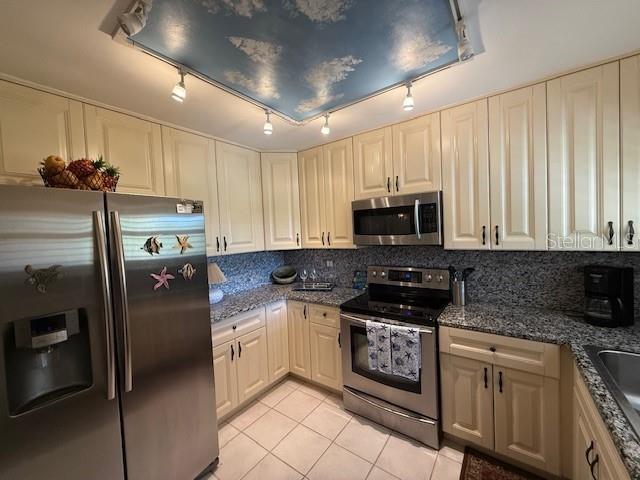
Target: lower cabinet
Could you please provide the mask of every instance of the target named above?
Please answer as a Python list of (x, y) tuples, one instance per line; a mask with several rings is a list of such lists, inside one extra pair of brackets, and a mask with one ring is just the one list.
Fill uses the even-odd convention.
[(339, 330), (328, 326), (310, 323), (310, 340), (312, 380), (316, 382), (337, 390), (342, 389), (342, 380), (341, 361), (339, 339)]
[(587, 390), (586, 386), (580, 377), (579, 372), (575, 371), (574, 376), (575, 380), (573, 391), (573, 462), (573, 480), (626, 480), (630, 478), (626, 469), (619, 456), (611, 438)]
[(255, 395), (267, 387), (269, 383), (269, 378), (267, 360), (267, 337), (266, 328), (262, 327), (239, 338), (237, 342), (238, 348), (237, 376), (238, 392), (238, 399), (240, 403)]
[(269, 381), (272, 383), (288, 374), (290, 369), (289, 354), (288, 321), (286, 300), (266, 306), (266, 320), (268, 352)]
[(234, 362), (235, 356), (235, 341), (229, 341), (213, 348), (213, 359), (215, 382), (215, 392), (217, 417), (220, 418), (226, 415), (234, 409), (238, 404), (238, 396), (236, 366)]
[(309, 318), (308, 305), (300, 302), (290, 301), (288, 304), (288, 321), (290, 372), (305, 378), (311, 378), (311, 365), (309, 335)]

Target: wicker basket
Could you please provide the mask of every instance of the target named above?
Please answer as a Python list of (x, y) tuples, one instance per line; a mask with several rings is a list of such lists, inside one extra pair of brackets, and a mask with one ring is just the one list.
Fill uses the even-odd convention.
[(79, 178), (70, 171), (66, 169), (55, 175), (51, 175), (42, 167), (37, 170), (41, 176), (46, 187), (85, 190), (92, 190), (108, 192), (115, 192), (119, 178), (119, 176), (112, 177), (108, 176), (101, 171), (83, 178)]

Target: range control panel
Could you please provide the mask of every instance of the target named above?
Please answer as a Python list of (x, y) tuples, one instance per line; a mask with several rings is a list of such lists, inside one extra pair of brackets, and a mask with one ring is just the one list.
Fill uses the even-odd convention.
[(393, 267), (369, 266), (367, 273), (367, 282), (370, 284), (379, 284), (445, 290), (449, 290), (450, 286), (449, 281), (449, 271), (446, 269), (429, 269), (409, 267)]

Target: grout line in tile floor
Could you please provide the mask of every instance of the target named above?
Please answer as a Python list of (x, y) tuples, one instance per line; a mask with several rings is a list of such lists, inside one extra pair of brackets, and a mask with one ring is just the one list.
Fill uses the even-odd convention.
[[(397, 476), (381, 467), (377, 463), (392, 437), (411, 440), (401, 434), (380, 426), (387, 436), (382, 446), (373, 461), (367, 459), (335, 442), (354, 419), (377, 426), (377, 424), (355, 414), (347, 411), (331, 402), (330, 398), (340, 398), (339, 394), (325, 390), (318, 386), (304, 382), (294, 377), (288, 376), (265, 392), (246, 406), (239, 412), (223, 421), (219, 426), (231, 425), (238, 433), (228, 440), (225, 446), (239, 436), (243, 435), (260, 446), (267, 453), (245, 473), (235, 480), (241, 480), (247, 477), (270, 455), (306, 479), (330, 448), (334, 445), (340, 449), (369, 464), (369, 469), (363, 478), (367, 480), (376, 467), (393, 478), (399, 480)], [(329, 442), (306, 472), (302, 472), (279, 456), (273, 453), (282, 442), (298, 427), (306, 428)], [(295, 422), (295, 425), (270, 448), (265, 447), (246, 432), (251, 426), (267, 415), (271, 410)], [(349, 417), (346, 422), (332, 438), (331, 438), (302, 423), (323, 405), (332, 409), (344, 411)], [(299, 420), (276, 409), (279, 404), (297, 391), (318, 400), (318, 404), (314, 407)], [(239, 428), (235, 427), (231, 422), (259, 403), (266, 409), (259, 416), (253, 419), (250, 423)], [(271, 406), (261, 401), (267, 396), (285, 385), (291, 389), (286, 394)], [(439, 452), (435, 451), (435, 459), (428, 477), (423, 477), (422, 480), (441, 480), (433, 477)], [(301, 388), (309, 387), (321, 395), (313, 395)], [(443, 455), (446, 459), (461, 465), (457, 460)], [(215, 470), (212, 479), (218, 479)]]

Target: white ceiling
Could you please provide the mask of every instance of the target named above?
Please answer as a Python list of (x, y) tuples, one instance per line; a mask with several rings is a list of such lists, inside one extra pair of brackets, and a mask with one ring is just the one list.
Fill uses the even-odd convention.
[(417, 106), (413, 112), (404, 112), (401, 107), (404, 91), (394, 90), (334, 113), (331, 118), (331, 134), (325, 138), (319, 131), (322, 123), (320, 119), (303, 126), (291, 126), (273, 117), (275, 132), (270, 138), (262, 134), (263, 112), (256, 107), (196, 79), (187, 77), (188, 98), (183, 105), (175, 102), (168, 96), (178, 77), (173, 68), (132, 48), (114, 42), (106, 32), (113, 31), (116, 15), (128, 6), (130, 0), (54, 0), (0, 0), (0, 72), (212, 135), (261, 150), (298, 150), (413, 117), (452, 104), (538, 79), (573, 68), (640, 49), (640, 2), (636, 0), (462, 0), (477, 56), (472, 61), (435, 74), (414, 84), (413, 91)]

